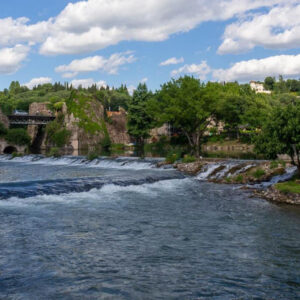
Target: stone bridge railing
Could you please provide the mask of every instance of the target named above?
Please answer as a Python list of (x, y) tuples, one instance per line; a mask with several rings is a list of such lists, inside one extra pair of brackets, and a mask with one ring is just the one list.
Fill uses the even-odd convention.
[(27, 115), (10, 115), (8, 117), (10, 125), (45, 125), (54, 120), (55, 120), (55, 117), (49, 116), (28, 115)]

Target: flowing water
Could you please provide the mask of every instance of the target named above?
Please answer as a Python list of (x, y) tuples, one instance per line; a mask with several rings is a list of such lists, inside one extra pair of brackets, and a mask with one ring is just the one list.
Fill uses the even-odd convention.
[(100, 158), (89, 163), (84, 157), (44, 158), (40, 156), (28, 156), (11, 160), (9, 156), (1, 156), (0, 164), (0, 299), (300, 299), (300, 281), (300, 209), (292, 206), (277, 206), (260, 199), (250, 197), (250, 193), (242, 190), (237, 186), (212, 184), (205, 181), (214, 170), (213, 176), (224, 176), (231, 170), (238, 172), (248, 166), (239, 162), (231, 162), (222, 167), (210, 166), (196, 177), (186, 177), (174, 170), (156, 168), (157, 159), (118, 158), (114, 159)]

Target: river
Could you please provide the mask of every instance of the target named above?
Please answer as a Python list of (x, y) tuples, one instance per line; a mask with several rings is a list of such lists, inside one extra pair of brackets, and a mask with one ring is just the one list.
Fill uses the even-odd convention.
[(250, 193), (232, 185), (219, 185), (200, 180), (195, 177), (187, 177), (172, 169), (155, 169), (156, 159), (145, 159), (125, 158), (111, 159), (103, 158), (90, 163), (82, 157), (46, 158), (39, 156), (29, 156), (10, 160), (8, 156), (1, 156), (0, 164), (0, 299), (300, 299), (300, 209), (292, 206), (278, 206), (257, 198), (252, 198)]

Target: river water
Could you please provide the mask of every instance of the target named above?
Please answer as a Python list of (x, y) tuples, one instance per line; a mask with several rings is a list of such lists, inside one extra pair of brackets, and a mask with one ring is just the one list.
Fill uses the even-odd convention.
[(278, 206), (257, 198), (251, 198), (249, 192), (241, 190), (238, 186), (212, 184), (196, 178), (186, 177), (174, 170), (155, 168), (156, 159), (141, 160), (132, 158), (104, 159), (88, 162), (82, 157), (68, 157), (57, 159), (31, 156), (10, 160), (8, 156), (1, 156), (0, 164), (0, 299), (300, 299), (300, 209), (292, 206)]

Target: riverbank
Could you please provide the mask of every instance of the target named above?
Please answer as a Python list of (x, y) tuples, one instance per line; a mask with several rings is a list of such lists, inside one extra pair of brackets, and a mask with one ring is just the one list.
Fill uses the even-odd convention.
[[(241, 160), (217, 159), (205, 159), (207, 158), (189, 163), (176, 163), (172, 166), (179, 171), (192, 176), (196, 176), (197, 179), (220, 184), (241, 184), (248, 188), (253, 190), (254, 195), (275, 203), (280, 203), (298, 205), (300, 204), (300, 182), (295, 180), (289, 181), (294, 176), (296, 169), (291, 163), (279, 160), (280, 161), (261, 161), (251, 160), (245, 161)], [(161, 162), (159, 166), (167, 163)]]

